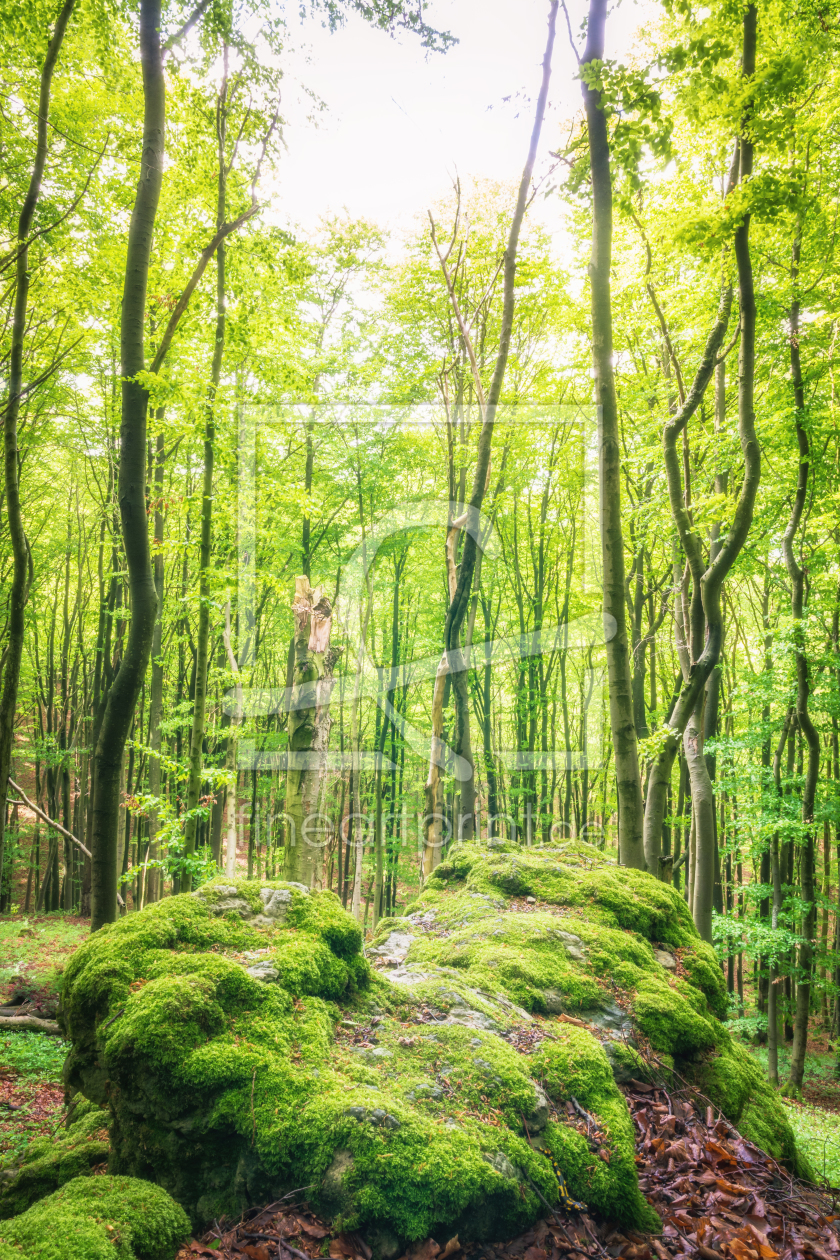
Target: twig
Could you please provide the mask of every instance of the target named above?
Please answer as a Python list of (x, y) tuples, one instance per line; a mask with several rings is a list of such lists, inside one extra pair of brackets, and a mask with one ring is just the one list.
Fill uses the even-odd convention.
[[(92, 859), (91, 851), (73, 834), (48, 815), (33, 802), (29, 798), (20, 786), (9, 776), (8, 785), (21, 797), (20, 802), (9, 797), (10, 803), (24, 804), (51, 827), (70, 839), (88, 859)], [(125, 902), (118, 892), (117, 900), (120, 907), (125, 908)]]
[(573, 38), (570, 19), (565, 0), (561, 0), (561, 3), (566, 20), (569, 42), (579, 66), (581, 63), (581, 59)]

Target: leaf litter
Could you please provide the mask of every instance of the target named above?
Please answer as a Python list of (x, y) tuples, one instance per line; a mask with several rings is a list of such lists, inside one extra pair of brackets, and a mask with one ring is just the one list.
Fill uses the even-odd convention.
[[(443, 1245), (430, 1238), (410, 1245), (400, 1260), (579, 1260), (797, 1260), (840, 1260), (840, 1208), (836, 1191), (796, 1180), (775, 1160), (746, 1139), (690, 1087), (675, 1090), (635, 1080), (623, 1089), (636, 1129), (636, 1159), (641, 1190), (663, 1222), (662, 1234), (652, 1235), (617, 1229), (611, 1222), (580, 1213), (553, 1212), (517, 1238), (497, 1243), (459, 1242), (457, 1235)], [(238, 1222), (222, 1221), (178, 1251), (178, 1260), (188, 1260), (196, 1255), (222, 1257), (227, 1260), (372, 1260), (372, 1251), (360, 1233), (335, 1233), (303, 1203), (295, 1206), (289, 1202), (299, 1191), (268, 1207), (249, 1209)]]

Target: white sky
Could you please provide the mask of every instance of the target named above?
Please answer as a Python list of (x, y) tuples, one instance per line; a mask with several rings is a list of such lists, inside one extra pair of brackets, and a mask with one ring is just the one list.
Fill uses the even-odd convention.
[[(289, 42), (285, 56), (284, 108), (288, 150), (272, 200), (278, 217), (309, 232), (324, 213), (347, 211), (397, 230), (409, 228), (414, 217), (451, 191), (453, 175), (513, 181), (519, 178), (526, 153), (546, 36), (548, 5), (546, 0), (430, 0), (426, 20), (453, 33), (461, 42), (444, 54), (428, 54), (408, 34), (394, 40), (351, 13), (344, 27), (332, 35), (315, 19), (300, 20), (294, 4), (288, 5)], [(541, 149), (543, 158), (565, 138), (563, 124), (581, 107), (580, 87), (561, 9), (558, 20), (548, 115), (544, 125)], [(651, 12), (651, 0), (625, 0), (608, 21), (607, 57), (622, 59), (629, 55), (639, 23)], [(299, 85), (315, 91), (328, 108), (315, 116)], [(569, 8), (575, 33), (588, 6), (584, 0), (571, 0)], [(537, 213), (550, 229), (552, 204), (549, 200)]]

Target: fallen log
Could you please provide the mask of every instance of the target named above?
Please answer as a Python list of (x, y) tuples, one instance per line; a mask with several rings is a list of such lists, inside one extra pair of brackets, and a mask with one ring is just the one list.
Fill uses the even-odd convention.
[(53, 1035), (63, 1035), (56, 1020), (42, 1019), (32, 1015), (23, 1016), (0, 1016), (0, 1032), (18, 1030), (35, 1031)]

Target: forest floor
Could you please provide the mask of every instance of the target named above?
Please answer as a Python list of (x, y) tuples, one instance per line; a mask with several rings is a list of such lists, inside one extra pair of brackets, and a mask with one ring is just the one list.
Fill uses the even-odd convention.
[[(809, 1050), (806, 1056), (802, 1100), (783, 1099), (799, 1145), (804, 1150), (817, 1174), (834, 1187), (840, 1187), (840, 1080), (835, 1075), (838, 1059), (836, 1050), (823, 1030), (815, 1026), (809, 1037)], [(767, 1068), (767, 1047), (745, 1043), (749, 1051), (760, 1064), (765, 1073)], [(779, 1050), (779, 1078), (784, 1081), (788, 1074), (790, 1050), (786, 1045)]]
[(61, 969), (75, 949), (90, 932), (90, 920), (58, 912), (54, 913), (25, 916), (20, 913), (0, 916), (0, 1002), (8, 1001), (13, 991), (35, 992), (42, 989), (54, 993), (60, 981)]
[[(52, 1135), (62, 1121), (64, 1109), (64, 1088), (61, 1082), (61, 1069), (69, 1046), (60, 1038), (38, 1032), (16, 1031), (0, 1035), (0, 1158), (23, 1150), (32, 1139)], [(15, 995), (51, 1003), (57, 999), (62, 968), (73, 951), (89, 933), (89, 920), (60, 913), (26, 916), (16, 914), (0, 917), (0, 1004), (10, 1001)]]
[[(0, 1159), (23, 1150), (33, 1138), (52, 1135), (62, 1122), (65, 1102), (60, 1072), (68, 1046), (61, 1038), (24, 1031), (0, 1036)], [(89, 931), (89, 920), (58, 913), (25, 917), (19, 913), (0, 917), (0, 1005), (16, 993), (54, 1000), (60, 989), (62, 966)], [(803, 1101), (785, 1100), (795, 1135), (817, 1172), (831, 1186), (840, 1187), (840, 1080), (835, 1078), (837, 1052), (815, 1020), (806, 1066)], [(304, 1228), (321, 1229), (321, 1224), (299, 1209), (290, 1209), (267, 1228), (290, 1241), (293, 1229), (297, 1255), (309, 1258), (309, 1251), (324, 1252), (327, 1241), (332, 1260), (366, 1259), (364, 1242), (354, 1236), (322, 1237), (323, 1242)], [(652, 1256), (664, 1260), (663, 1248), (640, 1238), (611, 1241), (607, 1227), (597, 1227), (598, 1239), (576, 1239), (577, 1254)], [(485, 1260), (500, 1260), (524, 1255), (527, 1260), (542, 1260), (552, 1255), (552, 1236), (540, 1228), (495, 1249), (479, 1248)], [(247, 1233), (260, 1233), (253, 1220), (243, 1221), (230, 1253), (261, 1257), (266, 1247)], [(445, 1260), (431, 1240), (412, 1249), (408, 1260)], [(218, 1238), (207, 1237), (182, 1254), (224, 1254)], [(766, 1048), (744, 1041), (749, 1051), (766, 1071)], [(780, 1052), (780, 1075), (787, 1075), (789, 1048)], [(567, 1244), (554, 1240), (554, 1248), (568, 1254)], [(636, 1098), (634, 1113), (644, 1107), (645, 1098)], [(640, 1172), (644, 1177), (646, 1160), (639, 1154)], [(294, 1254), (287, 1242), (285, 1252)]]
[[(442, 1247), (433, 1237), (411, 1244), (401, 1260), (569, 1260), (755, 1260), (832, 1260), (840, 1253), (840, 1224), (836, 1196), (796, 1181), (771, 1158), (743, 1138), (691, 1089), (666, 1091), (648, 1083), (633, 1082), (623, 1090), (635, 1125), (640, 1188), (661, 1217), (661, 1235), (644, 1235), (589, 1216), (587, 1212), (555, 1210), (517, 1238), (495, 1243), (460, 1242), (457, 1234)], [(195, 1255), (216, 1256), (224, 1260), (323, 1260), (371, 1260), (371, 1250), (361, 1233), (335, 1233), (312, 1213), (296, 1191), (277, 1202), (244, 1212), (239, 1221), (222, 1221), (181, 1248), (176, 1260), (188, 1260)]]

